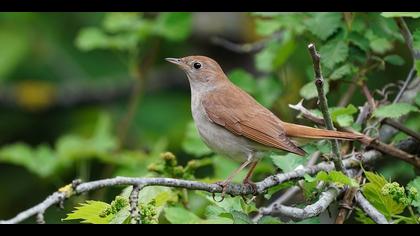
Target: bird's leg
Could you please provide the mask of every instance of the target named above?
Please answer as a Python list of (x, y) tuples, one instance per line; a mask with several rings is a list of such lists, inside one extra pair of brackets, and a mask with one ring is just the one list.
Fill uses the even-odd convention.
[(227, 187), (235, 176), (242, 170), (252, 162), (251, 160), (247, 160), (237, 169), (231, 174), (229, 176), (226, 180), (221, 183), (217, 183), (223, 188), (222, 191), (221, 196), (222, 200), (221, 201), (224, 199), (225, 193), (227, 189)]
[(254, 195), (257, 191), (257, 187), (255, 183), (251, 181), (252, 175), (258, 162), (259, 161), (255, 161), (254, 163), (253, 161), (248, 172), (246, 176), (243, 181), (243, 184), (246, 185), (250, 185), (252, 187)]

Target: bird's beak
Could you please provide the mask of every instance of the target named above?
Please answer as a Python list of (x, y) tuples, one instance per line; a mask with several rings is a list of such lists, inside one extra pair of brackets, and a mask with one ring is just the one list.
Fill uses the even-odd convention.
[(165, 58), (165, 60), (169, 62), (177, 65), (181, 65), (183, 64), (181, 60), (182, 59), (176, 58)]

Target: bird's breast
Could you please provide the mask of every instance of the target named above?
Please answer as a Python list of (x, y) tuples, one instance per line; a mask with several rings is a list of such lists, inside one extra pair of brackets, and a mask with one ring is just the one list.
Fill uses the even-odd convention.
[(229, 157), (238, 161), (245, 161), (254, 150), (251, 143), (245, 138), (241, 136), (237, 136), (226, 129), (224, 127), (214, 123), (210, 120), (205, 111), (204, 107), (201, 102), (201, 97), (192, 95), (191, 108), (194, 121), (199, 134), (204, 143), (210, 148), (217, 153), (225, 156)]

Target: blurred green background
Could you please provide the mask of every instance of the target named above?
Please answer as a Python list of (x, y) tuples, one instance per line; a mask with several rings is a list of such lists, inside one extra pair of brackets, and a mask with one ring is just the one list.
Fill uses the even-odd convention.
[[(233, 81), (252, 94), (263, 104), (284, 120), (308, 124), (305, 120), (295, 118), (297, 113), (289, 108), (287, 104), (295, 104), (305, 97), (305, 106), (315, 110), (316, 100), (312, 88), (301, 89), (313, 80), (311, 63), (306, 45), (314, 40), (322, 52), (329, 53), (323, 45), (340, 41), (349, 45), (344, 56), (338, 42), (330, 63), (325, 68), (329, 83), (329, 104), (337, 107), (343, 94), (348, 90), (352, 79), (366, 62), (375, 57), (379, 61), (374, 70), (363, 75), (371, 91), (405, 78), (411, 65), (409, 52), (392, 20), (377, 13), (355, 13), (350, 20), (342, 13), (326, 16), (308, 13), (283, 14), (217, 13), (0, 13), (0, 219), (10, 218), (18, 212), (39, 202), (58, 188), (77, 178), (87, 181), (119, 175), (130, 176), (151, 176), (151, 165), (159, 159), (162, 152), (173, 152), (182, 166), (194, 159), (202, 160), (202, 167), (198, 168), (195, 177), (209, 180), (222, 179), (238, 165), (221, 157), (214, 157), (198, 139), (191, 121), (189, 85), (185, 75), (174, 66), (165, 61), (164, 57), (180, 57), (190, 55), (206, 55), (216, 60)], [(66, 202), (66, 212), (53, 208), (46, 213), (47, 222), (60, 222), (75, 204), (85, 199), (95, 199), (110, 202), (122, 188), (116, 188), (92, 192)], [(415, 176), (413, 168), (403, 162), (389, 163), (385, 161), (377, 168), (386, 176), (406, 182)], [(268, 158), (257, 169), (256, 180), (275, 171), (275, 167)], [(366, 100), (357, 88), (348, 103), (361, 107)], [(254, 43), (248, 53), (246, 47), (241, 48), (242, 52), (235, 52), (230, 46), (254, 42), (266, 42), (259, 48)], [(419, 130), (419, 118), (416, 112), (405, 123), (412, 129)], [(419, 20), (407, 19), (410, 28), (415, 29), (420, 26)], [(340, 71), (333, 75), (334, 70), (350, 63)], [(276, 32), (282, 32), (281, 37), (276, 36)]]

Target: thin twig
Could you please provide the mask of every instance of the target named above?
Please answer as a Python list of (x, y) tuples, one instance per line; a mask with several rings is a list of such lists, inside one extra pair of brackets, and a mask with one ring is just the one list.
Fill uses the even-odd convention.
[(390, 119), (388, 118), (384, 120), (384, 123), (389, 125), (407, 134), (408, 135), (413, 137), (417, 139), (418, 140), (420, 140), (420, 134), (410, 129), (398, 122), (392, 119)]
[[(323, 86), (324, 84), (324, 80), (322, 74), (320, 62), (320, 55), (316, 50), (315, 45), (312, 43), (308, 45), (308, 49), (312, 58), (314, 71), (315, 75), (315, 83), (318, 93), (318, 101), (325, 123), (326, 128), (329, 130), (335, 130), (332, 121), (331, 116), (329, 112), (327, 99), (324, 90)], [(333, 161), (337, 170), (345, 172), (344, 166), (341, 159), (340, 151), (338, 140), (332, 140)]]
[(355, 198), (357, 203), (372, 220), (379, 224), (389, 224), (389, 223), (383, 214), (382, 214), (366, 200), (360, 191), (359, 190), (356, 194)]
[[(353, 201), (353, 200), (358, 190), (358, 188), (356, 187), (351, 187), (347, 189), (342, 200), (342, 202), (338, 205), (340, 205), (340, 209), (336, 219), (335, 224), (343, 224), (349, 214), (347, 213), (352, 209)], [(358, 176), (356, 179), (360, 185), (361, 178), (362, 180), (361, 176)]]

